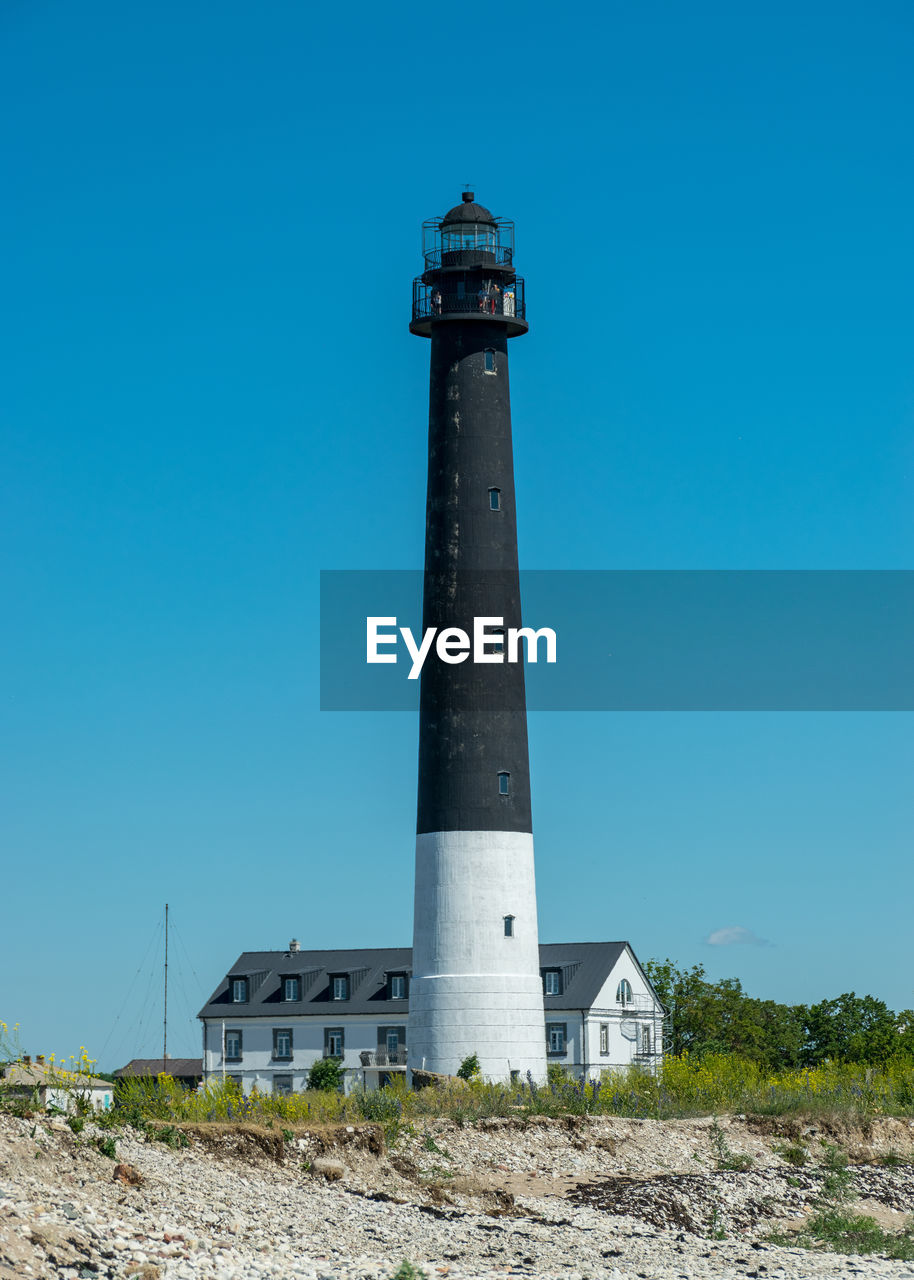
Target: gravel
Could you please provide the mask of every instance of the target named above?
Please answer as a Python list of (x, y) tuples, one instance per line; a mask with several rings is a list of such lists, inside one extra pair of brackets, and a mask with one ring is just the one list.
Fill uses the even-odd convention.
[[(177, 1151), (131, 1130), (115, 1135), (118, 1162), (131, 1166), (143, 1181), (135, 1187), (113, 1179), (116, 1162), (98, 1151), (90, 1122), (77, 1138), (60, 1117), (23, 1120), (0, 1114), (0, 1280), (50, 1276), (74, 1280), (137, 1276), (144, 1280), (387, 1280), (406, 1259), (430, 1280), (500, 1279), (509, 1273), (567, 1280), (748, 1276), (771, 1280), (813, 1277), (914, 1277), (914, 1265), (876, 1257), (846, 1257), (767, 1244), (764, 1236), (802, 1222), (821, 1189), (822, 1175), (814, 1166), (824, 1140), (841, 1138), (853, 1161), (859, 1197), (883, 1225), (901, 1228), (914, 1208), (914, 1164), (873, 1164), (890, 1151), (914, 1160), (914, 1128), (903, 1121), (880, 1121), (865, 1133), (834, 1134), (812, 1126), (785, 1135), (808, 1146), (811, 1163), (795, 1169), (774, 1150), (780, 1136), (743, 1120), (654, 1122), (603, 1118), (530, 1123), (496, 1120), (463, 1127), (441, 1121), (404, 1133), (389, 1151), (377, 1125), (356, 1125), (297, 1131), (291, 1143), (271, 1131), (213, 1126), (189, 1127), (190, 1147)], [(746, 1157), (747, 1170), (720, 1169), (721, 1130), (728, 1152)]]

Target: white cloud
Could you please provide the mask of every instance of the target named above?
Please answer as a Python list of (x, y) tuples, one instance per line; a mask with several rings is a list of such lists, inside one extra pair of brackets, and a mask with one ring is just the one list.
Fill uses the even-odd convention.
[(736, 944), (745, 944), (757, 946), (772, 946), (769, 941), (756, 935), (752, 931), (740, 926), (729, 926), (711, 932), (705, 940), (707, 944), (714, 946), (726, 946)]

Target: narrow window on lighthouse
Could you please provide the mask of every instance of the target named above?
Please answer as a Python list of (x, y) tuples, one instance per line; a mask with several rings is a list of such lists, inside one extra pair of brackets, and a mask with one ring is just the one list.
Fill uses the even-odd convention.
[(490, 487), (489, 492), (490, 510), (495, 511), (500, 510), (500, 504), (501, 490), (496, 487)]
[(498, 774), (498, 786), (499, 794), (503, 796), (509, 795), (509, 786), (510, 774), (505, 771), (500, 771)]
[(495, 353), (493, 349), (486, 349), (484, 353), (485, 363), (484, 365), (486, 373), (495, 374)]
[(504, 631), (500, 629), (496, 628), (488, 632), (488, 637), (484, 644), (484, 653), (487, 655), (504, 653)]
[(512, 915), (508, 915), (504, 917), (504, 937), (514, 937), (514, 923), (515, 917)]

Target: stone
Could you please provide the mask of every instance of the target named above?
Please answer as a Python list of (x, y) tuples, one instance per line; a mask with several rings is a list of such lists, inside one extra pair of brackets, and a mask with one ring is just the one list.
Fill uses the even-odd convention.
[(311, 1165), (311, 1173), (328, 1181), (335, 1181), (343, 1178), (346, 1170), (342, 1162), (326, 1158), (316, 1158)]
[(133, 1165), (121, 1162), (116, 1165), (112, 1176), (112, 1180), (126, 1186), (136, 1187), (141, 1185), (144, 1181), (143, 1175)]

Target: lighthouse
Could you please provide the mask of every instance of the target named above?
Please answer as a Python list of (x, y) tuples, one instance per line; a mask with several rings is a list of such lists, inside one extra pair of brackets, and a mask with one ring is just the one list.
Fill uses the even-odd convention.
[(459, 205), (423, 225), (423, 274), (414, 281), (411, 332), (431, 339), (423, 628), (485, 629), (482, 661), (456, 651), (443, 661), (440, 648), (424, 665), (421, 678), (413, 968), (410, 985), (409, 1068), (451, 1074), (473, 1053), (487, 1078), (545, 1077), (546, 1055), (542, 980), (540, 975), (523, 662), (509, 662), (503, 636), (521, 625), (507, 339), (527, 333), (524, 282), (514, 271), (514, 223), (494, 216), (466, 190)]

